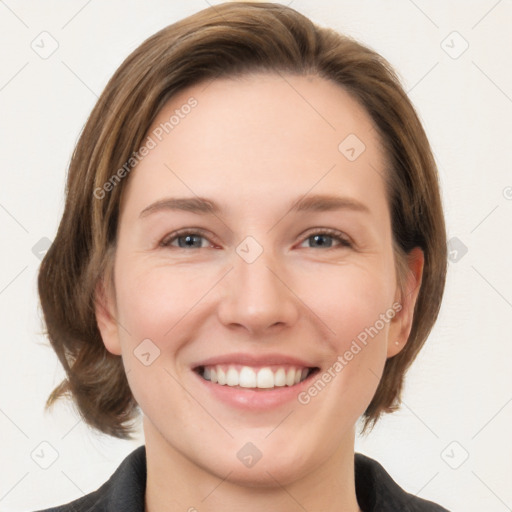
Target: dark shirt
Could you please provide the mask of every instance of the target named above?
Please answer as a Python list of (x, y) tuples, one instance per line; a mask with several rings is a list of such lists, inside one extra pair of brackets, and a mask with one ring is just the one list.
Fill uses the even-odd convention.
[[(129, 454), (123, 461), (107, 482), (95, 491), (69, 503), (64, 505), (39, 511), (37, 512), (144, 512), (145, 506), (144, 502), (146, 481), (146, 458), (145, 445), (142, 445)], [(449, 512), (445, 508), (406, 492), (392, 480), (390, 476), (378, 462), (360, 453), (355, 453), (355, 476), (356, 494), (359, 505), (363, 512)]]

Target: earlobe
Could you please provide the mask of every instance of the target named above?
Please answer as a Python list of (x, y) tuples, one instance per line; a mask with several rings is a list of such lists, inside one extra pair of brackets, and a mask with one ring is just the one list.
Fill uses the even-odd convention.
[(394, 318), (388, 334), (388, 339), (387, 358), (392, 357), (399, 353), (407, 343), (412, 327), (415, 307), (417, 299), (421, 286), (424, 264), (424, 253), (419, 247), (415, 247), (408, 255), (408, 271), (406, 280), (404, 293), (400, 295), (400, 302), (401, 308), (398, 314)]
[(113, 313), (113, 299), (106, 287), (103, 279), (99, 279), (96, 285), (95, 294), (95, 314), (97, 323), (104, 345), (109, 352), (115, 355), (121, 355), (121, 347), (119, 339), (119, 332), (116, 319)]

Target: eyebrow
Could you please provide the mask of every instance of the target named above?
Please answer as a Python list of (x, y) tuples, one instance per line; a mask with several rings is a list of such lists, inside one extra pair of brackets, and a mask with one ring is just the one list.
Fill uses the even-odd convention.
[[(351, 198), (332, 195), (316, 194), (304, 198), (300, 198), (292, 202), (288, 210), (292, 212), (320, 212), (342, 210), (351, 210), (368, 214), (372, 213), (365, 204)], [(220, 214), (223, 210), (215, 201), (195, 196), (197, 197), (173, 198), (165, 198), (157, 201), (151, 204), (142, 210), (139, 217), (143, 218), (153, 213), (161, 211), (186, 211), (201, 215), (208, 214)]]

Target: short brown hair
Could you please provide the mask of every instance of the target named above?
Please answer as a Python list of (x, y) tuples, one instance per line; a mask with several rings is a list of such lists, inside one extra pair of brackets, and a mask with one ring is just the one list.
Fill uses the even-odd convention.
[(169, 98), (181, 90), (200, 81), (255, 72), (314, 74), (337, 83), (366, 109), (380, 135), (387, 158), (386, 187), (391, 217), (397, 279), (402, 291), (405, 280), (407, 254), (415, 247), (423, 249), (425, 260), (421, 286), (416, 303), (410, 336), (403, 350), (386, 361), (383, 376), (372, 400), (364, 414), (364, 431), (383, 414), (398, 409), (405, 373), (429, 335), (438, 314), (444, 289), (447, 263), (446, 234), (436, 166), (427, 138), (417, 114), (389, 63), (377, 53), (349, 37), (316, 25), (293, 9), (279, 4), (234, 2), (208, 8), (167, 27), (150, 37), (128, 56), (111, 78), (85, 124), (71, 159), (67, 180), (65, 209), (54, 241), (43, 260), (39, 271), (38, 289), (49, 339), (68, 376), (53, 391), (45, 404), (48, 409), (61, 395), (70, 394), (87, 424), (109, 435), (126, 439), (133, 438), (134, 426), (127, 424), (138, 416), (137, 405), (129, 387), (121, 357), (106, 351), (95, 317), (95, 288), (100, 279), (111, 280), (121, 196), (128, 179), (123, 179), (101, 200), (94, 195), (129, 159), (139, 147), (157, 114)]

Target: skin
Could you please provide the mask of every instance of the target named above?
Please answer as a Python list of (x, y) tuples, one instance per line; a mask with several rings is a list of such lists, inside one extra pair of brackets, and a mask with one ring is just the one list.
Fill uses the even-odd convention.
[[(390, 218), (382, 175), (386, 164), (376, 131), (366, 111), (340, 86), (316, 76), (253, 74), (242, 78), (217, 80), (192, 86), (172, 98), (160, 112), (148, 135), (193, 96), (199, 103), (142, 161), (131, 174), (122, 198), (114, 271), (115, 292), (105, 282), (98, 285), (96, 315), (104, 343), (109, 351), (122, 357), (131, 390), (142, 411), (147, 455), (146, 512), (181, 510), (220, 511), (358, 511), (353, 473), (355, 424), (375, 393), (386, 359), (397, 354), (407, 342), (423, 268), (423, 253), (417, 248), (411, 254), (406, 293), (402, 296), (396, 282)], [(344, 354), (358, 334), (376, 322), (397, 300), (403, 307), (307, 406), (294, 400), (270, 411), (242, 411), (211, 398), (192, 371), (190, 364), (209, 357), (236, 352), (261, 354), (277, 352), (300, 357), (325, 370)], [(291, 202), (306, 195), (324, 193), (353, 198), (367, 206), (369, 213), (346, 210), (319, 212), (287, 213)], [(143, 208), (165, 197), (197, 197), (211, 198), (224, 209), (216, 216), (169, 210), (138, 217)], [(367, 146), (355, 161), (349, 161), (337, 147), (352, 132)], [(205, 231), (191, 247), (180, 247), (177, 238), (166, 248), (159, 243), (176, 230)], [(251, 265), (239, 256), (235, 249), (250, 234), (264, 250)], [(147, 367), (132, 352), (147, 337), (160, 349), (160, 356)], [(263, 457), (249, 469), (235, 455), (249, 441), (261, 451)], [(323, 228), (335, 229), (353, 242), (350, 248), (327, 236), (323, 246), (311, 238)]]

